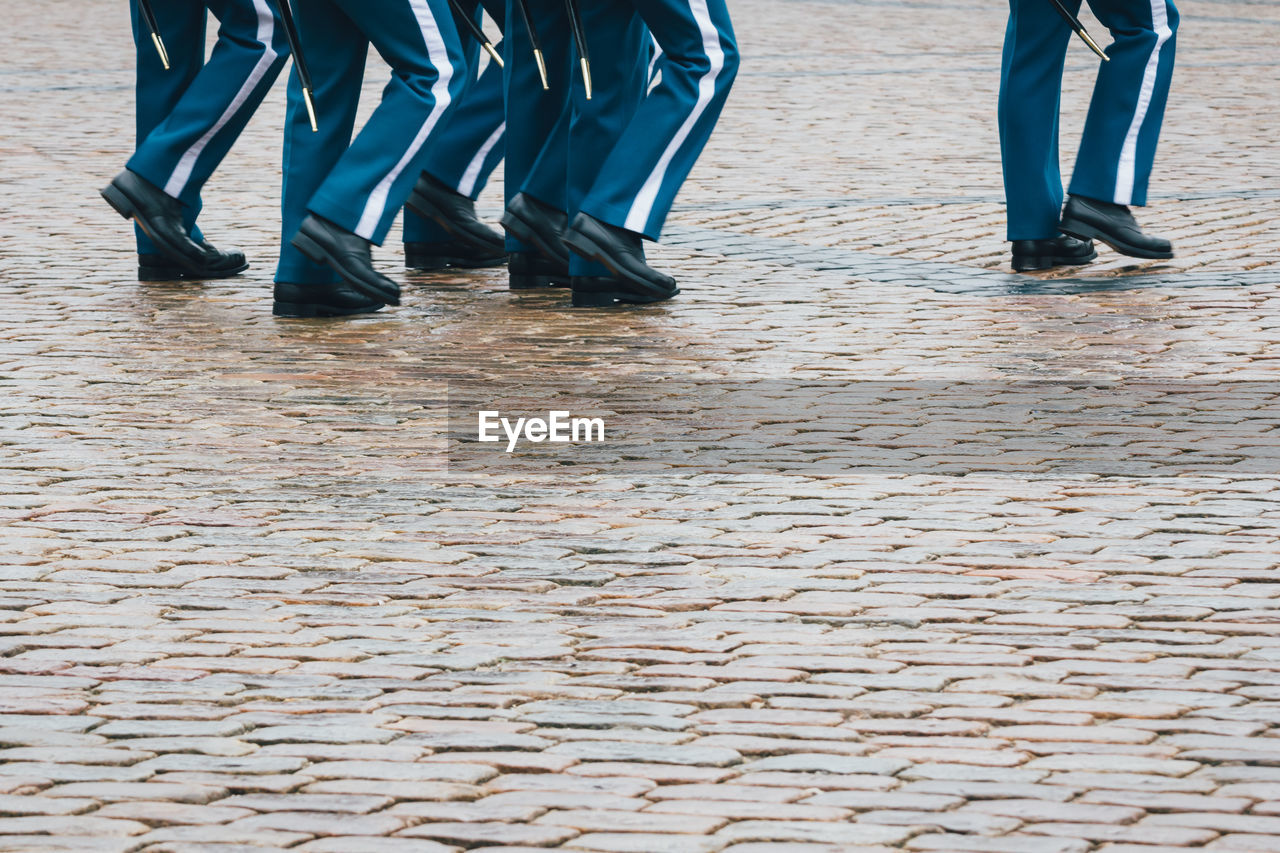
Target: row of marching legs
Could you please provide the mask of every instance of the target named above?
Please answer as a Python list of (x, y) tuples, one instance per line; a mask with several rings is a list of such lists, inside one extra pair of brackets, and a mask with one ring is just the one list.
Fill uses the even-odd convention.
[[(371, 246), (381, 245), (403, 209), (406, 266), (421, 269), (509, 266), (512, 289), (569, 286), (575, 306), (660, 302), (680, 292), (674, 278), (648, 266), (644, 243), (658, 239), (676, 194), (711, 136), (738, 69), (737, 47), (725, 0), (595, 0), (581, 4), (578, 21), (562, 0), (293, 0), (292, 7), (318, 118), (313, 128), (297, 66), (289, 78), (283, 148), (282, 243), (275, 279), (274, 311), (281, 316), (338, 316), (365, 313), (401, 302), (399, 284), (373, 267)], [(269, 0), (153, 1), (156, 28), (168, 49), (168, 69), (155, 51), (147, 14), (132, 0), (133, 26), (138, 53), (137, 150), (103, 193), (109, 203), (137, 225), (140, 280), (205, 279), (234, 276), (249, 266), (242, 252), (217, 250), (199, 230), (201, 191), (273, 84), (290, 54), (283, 20)], [(392, 69), (379, 104), (356, 134), (356, 118), (370, 45)], [(499, 164), (505, 162), (504, 236), (477, 219), (474, 202)], [(486, 60), (479, 36), (486, 13), (503, 31), (493, 48), (503, 61)], [(206, 60), (203, 43), (208, 12), (219, 21), (219, 37)]]

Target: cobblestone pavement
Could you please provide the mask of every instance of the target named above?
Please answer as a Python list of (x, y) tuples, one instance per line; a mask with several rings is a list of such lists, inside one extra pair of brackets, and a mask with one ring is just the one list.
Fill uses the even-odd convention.
[[(957, 405), (926, 447), (900, 408), (864, 436), (867, 447), (912, 453), (912, 464), (851, 471), (519, 468), (501, 463), (444, 464), (447, 381), (516, 394), (521, 383), (593, 382), (661, 397), (696, 379), (944, 389), (953, 382), (996, 382), (1055, 398), (1061, 382), (1116, 382), (1115, 417), (1127, 419), (1132, 382), (1164, 382), (1183, 402), (1103, 456), (1176, 442), (1226, 452), (1194, 432), (1216, 422), (1268, 436), (1275, 408), (1231, 384), (1274, 385), (1280, 324), (1280, 162), (1274, 135), (1280, 5), (1242, 0), (1186, 0), (1174, 94), (1146, 223), (1174, 238), (1177, 260), (1136, 265), (1105, 252), (1096, 266), (1059, 275), (1015, 276), (1006, 269), (993, 122), (1003, 4), (966, 1), (734, 0), (746, 65), (719, 134), (686, 189), (659, 259), (681, 273), (685, 294), (667, 305), (628, 311), (567, 311), (564, 293), (509, 294), (498, 272), (438, 277), (401, 272), (393, 240), (378, 257), (407, 286), (405, 307), (353, 322), (276, 321), (269, 314), (282, 94), (277, 89), (208, 190), (204, 225), (215, 241), (243, 244), (255, 265), (242, 279), (205, 285), (137, 284), (124, 226), (95, 195), (130, 152), (131, 58), (121, 4), (92, 0), (0, 5), (0, 277), (0, 850), (434, 852), (467, 849), (770, 853), (889, 850), (1042, 853), (1280, 852), (1280, 465), (1139, 474), (1042, 469), (1055, 450), (1031, 432), (1009, 443), (1026, 470), (996, 473), (958, 450), (958, 434), (985, 431), (1006, 443), (983, 396)], [(1073, 45), (1065, 107), (1065, 163), (1081, 122), (1093, 63)], [(725, 440), (702, 458), (730, 463), (740, 447)], [(1093, 441), (1089, 431), (1058, 435), (1056, 446)]]

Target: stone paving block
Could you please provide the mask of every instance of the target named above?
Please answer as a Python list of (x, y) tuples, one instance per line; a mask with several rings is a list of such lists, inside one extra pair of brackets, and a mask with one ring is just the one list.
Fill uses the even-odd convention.
[(714, 853), (724, 848), (725, 842), (716, 839), (687, 836), (683, 837), (652, 833), (612, 833), (598, 832), (585, 834), (561, 845), (561, 849), (573, 850), (604, 851), (611, 853), (646, 853), (658, 849), (672, 853)]
[(330, 761), (311, 765), (306, 770), (306, 775), (318, 780), (349, 779), (368, 779), (390, 782), (455, 782), (467, 784), (477, 784), (493, 778), (498, 772), (492, 768), (484, 765), (379, 761)]
[(321, 838), (306, 842), (292, 849), (308, 853), (458, 853), (462, 848), (421, 839), (408, 839), (378, 836), (368, 837), (348, 836), (337, 838)]
[(735, 842), (797, 842), (868, 846), (875, 845), (897, 845), (917, 832), (911, 828), (857, 823), (825, 823), (756, 820), (731, 823), (716, 834), (715, 838)]
[(6, 846), (13, 851), (77, 851), (84, 853), (131, 853), (143, 848), (136, 839), (108, 838), (85, 836), (7, 835), (2, 837)]
[(251, 810), (217, 805), (198, 805), (185, 803), (132, 800), (125, 802), (110, 803), (94, 812), (94, 817), (133, 820), (152, 826), (185, 825), (211, 825), (227, 823), (253, 814)]
[(856, 844), (831, 844), (796, 842), (770, 842), (756, 843), (750, 842), (723, 848), (728, 853), (890, 853), (897, 848), (893, 848), (877, 845), (871, 846)]
[(931, 833), (919, 835), (909, 840), (905, 846), (907, 850), (930, 851), (972, 851), (976, 853), (1087, 853), (1092, 846), (1088, 841), (1067, 839), (1030, 837), (1026, 836), (978, 837), (964, 835)]
[(146, 800), (206, 804), (226, 796), (227, 789), (212, 786), (151, 782), (127, 783), (68, 783), (48, 789), (41, 794), (46, 797), (63, 797), (77, 799), (92, 799), (104, 802), (116, 802), (142, 799)]
[(234, 822), (229, 827), (253, 831), (259, 829), (290, 833), (298, 833), (314, 836), (379, 835), (394, 833), (405, 825), (404, 821), (388, 814), (358, 815), (300, 811), (294, 812), (277, 811), (243, 818)]
[(400, 832), (397, 837), (406, 838), (423, 838), (435, 840), (445, 843), (456, 842), (465, 847), (474, 847), (487, 844), (504, 846), (523, 845), (546, 847), (560, 844), (580, 834), (575, 829), (558, 826), (495, 823), (449, 823), (442, 822), (419, 825)]
[(0, 796), (0, 815), (7, 816), (68, 815), (79, 814), (98, 808), (98, 801), (90, 798), (73, 798), (69, 797), (51, 798), (42, 796), (5, 794)]
[(135, 836), (145, 832), (150, 828), (145, 824), (132, 820), (103, 818), (90, 815), (76, 817), (74, 820), (59, 816), (0, 817), (0, 837), (8, 835), (77, 835), (90, 832), (97, 836), (113, 837), (122, 836)]
[(538, 817), (533, 823), (540, 825), (569, 827), (582, 832), (653, 832), (671, 834), (708, 834), (723, 826), (728, 822), (727, 818), (704, 815), (664, 814), (647, 811), (643, 812), (596, 810), (552, 810)]
[(232, 824), (211, 826), (178, 826), (156, 829), (137, 837), (138, 841), (147, 845), (169, 844), (182, 849), (201, 844), (219, 844), (285, 848), (291, 847), (312, 837), (304, 833), (247, 828)]
[(294, 812), (304, 811), (330, 813), (363, 814), (382, 810), (395, 802), (391, 796), (300, 793), (274, 794), (257, 793), (231, 796), (219, 801), (218, 805), (247, 809), (259, 812), (289, 811)]
[(1228, 833), (1205, 845), (1206, 850), (1232, 851), (1242, 851), (1242, 853), (1272, 853), (1280, 849), (1280, 839), (1273, 835), (1252, 835), (1245, 833)]

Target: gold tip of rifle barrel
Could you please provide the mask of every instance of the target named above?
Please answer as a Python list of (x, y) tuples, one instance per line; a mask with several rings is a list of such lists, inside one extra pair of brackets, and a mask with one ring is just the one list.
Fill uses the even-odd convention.
[(1104, 61), (1110, 61), (1110, 57), (1097, 44), (1087, 32), (1082, 29), (1080, 32), (1081, 37), (1092, 50)]
[(302, 91), (305, 105), (307, 110), (312, 132), (318, 132), (318, 127), (311, 91), (305, 87)]
[(583, 73), (586, 98), (588, 100), (592, 100), (593, 87), (589, 60), (584, 57), (580, 60)]
[(170, 62), (163, 42), (158, 33), (152, 32), (152, 38), (160, 59), (165, 70), (170, 70)]
[(543, 91), (549, 90), (549, 80), (544, 57), (541, 50), (535, 48), (534, 54), (541, 80)]

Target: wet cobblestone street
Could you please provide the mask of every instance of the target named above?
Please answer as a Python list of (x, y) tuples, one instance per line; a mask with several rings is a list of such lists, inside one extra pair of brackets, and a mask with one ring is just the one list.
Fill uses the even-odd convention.
[[(1091, 267), (1023, 276), (1009, 271), (994, 114), (1005, 6), (961, 0), (732, 0), (744, 66), (721, 123), (650, 259), (679, 276), (683, 294), (667, 304), (615, 310), (570, 310), (565, 291), (509, 293), (504, 272), (406, 273), (396, 232), (374, 257), (405, 288), (404, 306), (347, 322), (272, 318), (284, 88), (278, 85), (208, 187), (201, 224), (213, 243), (242, 246), (253, 266), (243, 277), (205, 284), (137, 283), (130, 230), (97, 195), (132, 150), (133, 56), (124, 4), (95, 0), (0, 2), (0, 462), (0, 851), (405, 853), (549, 849), (622, 853), (1121, 853), (1280, 852), (1280, 456), (1267, 455), (1280, 423), (1280, 153), (1275, 140), (1280, 3), (1186, 0), (1177, 70), (1144, 226), (1173, 239), (1175, 260), (1139, 263), (1104, 249)], [(695, 388), (749, 387), (763, 381), (773, 402), (746, 398), (740, 424), (711, 423), (688, 463), (519, 465), (500, 454), (449, 457), (450, 405), (462, 391), (510, 398), (588, 384), (602, 396), (678, 405)], [(787, 450), (764, 439), (788, 405), (859, 418), (863, 468), (769, 464)], [(1035, 411), (1082, 387), (1112, 388), (1086, 421), (1009, 423), (993, 386)], [(1071, 164), (1096, 64), (1073, 43), (1064, 98), (1063, 166)], [(494, 182), (479, 205), (495, 221), (502, 189)], [(823, 407), (814, 387), (861, 401)], [(386, 71), (371, 62), (367, 111)]]

